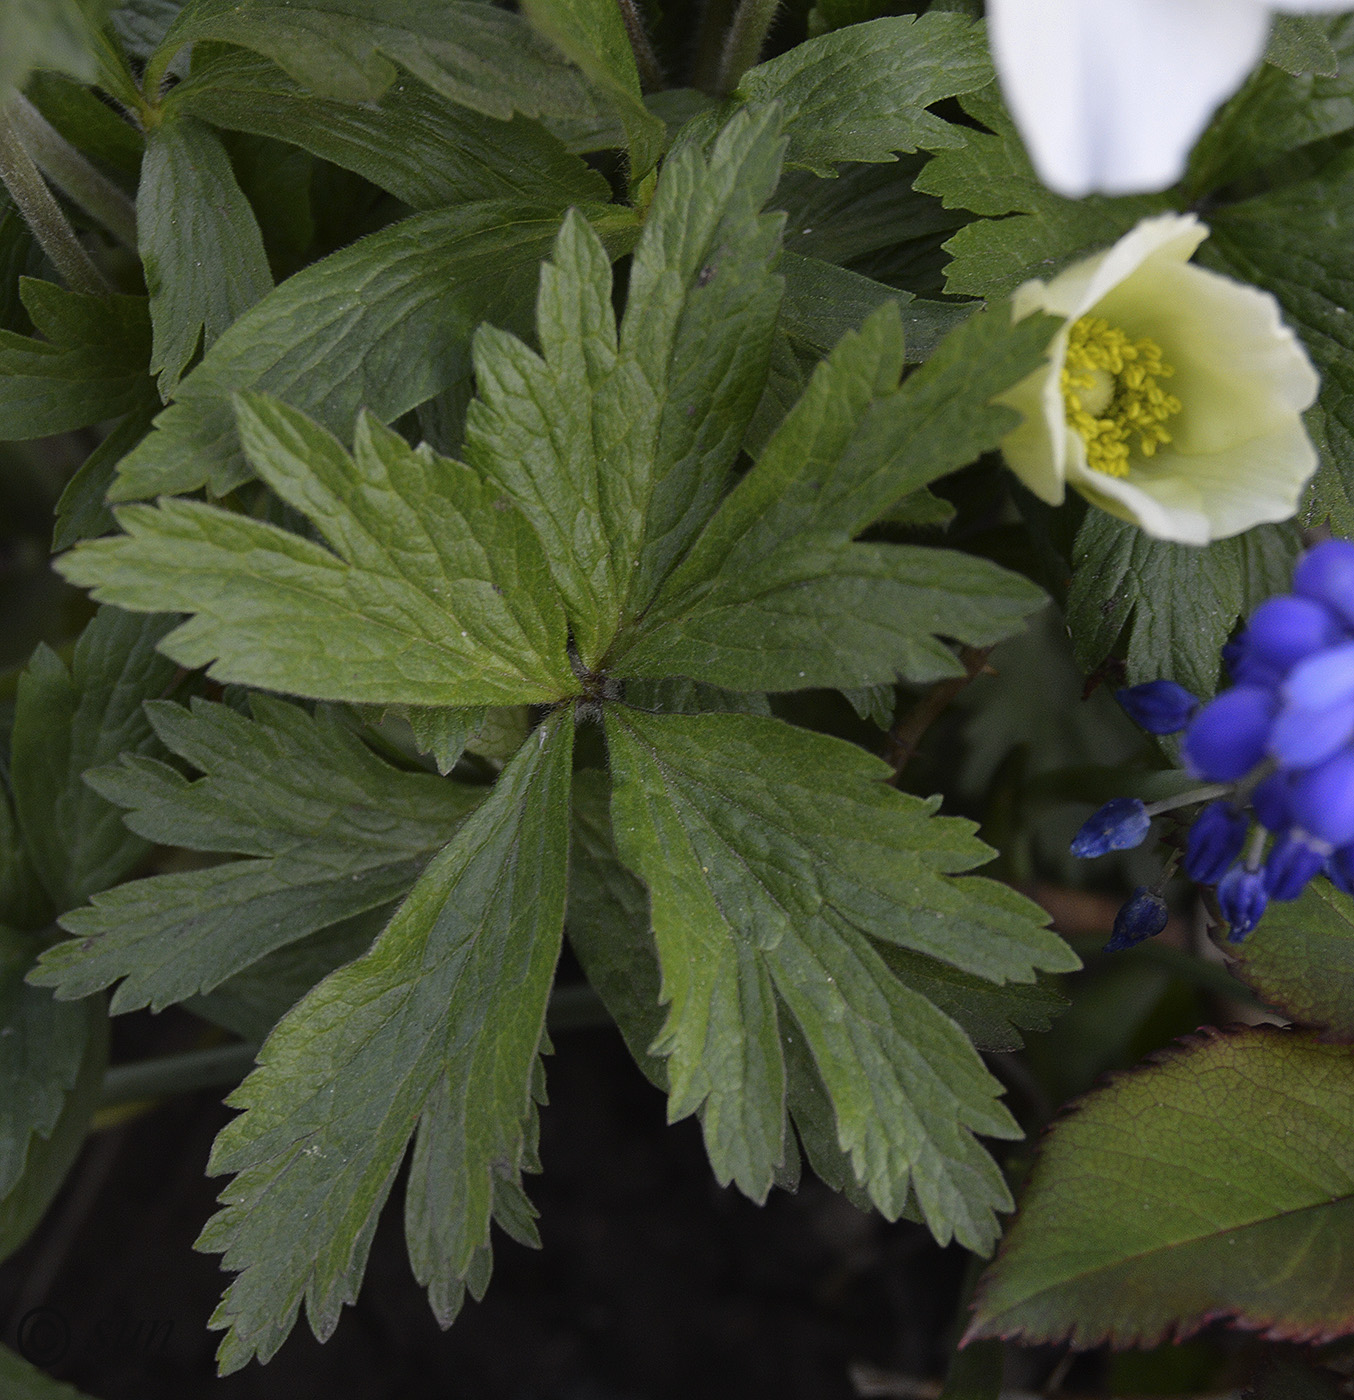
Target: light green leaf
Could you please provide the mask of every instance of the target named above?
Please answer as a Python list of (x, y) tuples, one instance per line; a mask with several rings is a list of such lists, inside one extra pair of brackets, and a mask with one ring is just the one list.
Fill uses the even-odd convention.
[(964, 138), (961, 149), (940, 151), (916, 180), (916, 190), (941, 197), (946, 208), (965, 208), (984, 217), (961, 228), (943, 247), (954, 256), (946, 271), (948, 293), (989, 297), (1007, 294), (1034, 274), (1046, 281), (1070, 261), (1108, 246), (1143, 218), (1172, 206), (1165, 195), (1112, 198), (1091, 196), (1078, 200), (1065, 199), (1049, 191), (1036, 176), (994, 84), (961, 99), (965, 111), (989, 130), (950, 127)]
[(171, 111), (194, 115), (216, 126), (283, 140), (365, 177), (417, 210), (429, 210), (472, 201), (515, 198), (559, 206), (606, 203), (610, 193), (605, 180), (540, 125), (520, 115), (507, 122), (461, 107), (412, 77), (400, 77), (373, 103), (355, 104), (315, 95), (270, 61), (242, 50), (222, 46), (195, 58), (192, 76), (171, 90), (165, 106)]
[(5, 1347), (0, 1347), (0, 1384), (9, 1400), (93, 1400), (88, 1395), (63, 1382), (54, 1379)]
[(852, 543), (853, 538), (904, 496), (993, 446), (1008, 425), (1008, 414), (990, 399), (1038, 363), (1047, 345), (1048, 325), (1011, 324), (1004, 310), (970, 319), (899, 389), (904, 350), (898, 312), (888, 305), (838, 345), (750, 471), (733, 491), (653, 602), (633, 643), (622, 647), (613, 664), (620, 675), (686, 674), (733, 689), (788, 690), (819, 686), (854, 687), (893, 682), (901, 674), (918, 682), (961, 673), (959, 662), (937, 633), (982, 645), (1012, 634), (1043, 599), (1029, 582), (972, 556), (920, 547)]
[(470, 469), (424, 448), (415, 450), (366, 415), (358, 423), (354, 457), (310, 419), (275, 400), (253, 395), (238, 399), (240, 431), (252, 464), (273, 492), (311, 521), (330, 548), (266, 523), (198, 502), (165, 499), (158, 508), (131, 505), (116, 512), (126, 534), (83, 543), (58, 562), (61, 573), (103, 598), (137, 611), (170, 609), (195, 614), (160, 642), (161, 651), (190, 668), (210, 665), (210, 676), (316, 698), (364, 703), (461, 706), (547, 702), (575, 692), (576, 680), (565, 652), (566, 627), (541, 546), (525, 517)]
[(149, 844), (123, 826), (119, 811), (82, 782), (83, 773), (124, 753), (146, 755), (161, 749), (143, 709), (143, 701), (164, 694), (173, 684), (175, 665), (155, 649), (175, 620), (161, 616), (137, 617), (108, 607), (99, 612), (81, 636), (69, 667), (45, 645), (39, 647), (18, 683), (11, 758), (14, 807), (32, 863), (56, 909), (63, 912), (122, 879), (149, 850)]
[(1227, 947), (1233, 972), (1267, 1003), (1298, 1024), (1319, 1029), (1326, 1040), (1354, 1043), (1354, 901), (1323, 879), (1311, 883), (1297, 901), (1272, 903), (1259, 925), (1239, 947)]
[(205, 1228), (198, 1247), (224, 1254), (224, 1267), (238, 1272), (211, 1324), (229, 1330), (218, 1355), (224, 1373), (273, 1355), (294, 1323), (303, 1295), (312, 1329), (323, 1340), (333, 1331), (343, 1304), (355, 1299), (377, 1217), (416, 1126), (419, 1134), (409, 1189), (407, 1222), (412, 1258), (440, 1319), (455, 1313), (467, 1276), (482, 1281), (492, 1211), (513, 1205), (532, 1140), (533, 1094), (549, 989), (560, 946), (567, 868), (572, 718), (557, 712), (507, 767), (492, 793), (425, 873), (369, 954), (332, 974), (283, 1019), (259, 1054), (259, 1067), (228, 1100), (245, 1111), (220, 1134), (210, 1171), (240, 1173), (222, 1195), (223, 1209)]
[(88, 296), (65, 290), (49, 282), (24, 277), (19, 281), (20, 297), (41, 338), (31, 338), (0, 329), (0, 440), (26, 440), (84, 427), (132, 410), (145, 393), (151, 345), (146, 299), (126, 295)]
[(121, 0), (114, 7), (110, 17), (111, 26), (126, 54), (144, 63), (158, 48), (170, 26), (183, 8), (183, 0)]
[(723, 489), (764, 382), (781, 281), (770, 272), (780, 220), (758, 213), (778, 177), (780, 147), (772, 111), (738, 114), (714, 144), (708, 161), (690, 145), (666, 163), (630, 270), (628, 307), (618, 333), (612, 312), (610, 274), (603, 246), (577, 215), (572, 215), (542, 276), (537, 318), (541, 355), (493, 327), (480, 330), (476, 345), (476, 374), (481, 396), (467, 415), (467, 451), (473, 464), (511, 495), (536, 528), (567, 606), (583, 665), (595, 666), (625, 617), (643, 610), (666, 570), (700, 527)]
[(137, 199), (138, 245), (144, 269), (154, 335), (150, 368), (158, 377), (162, 397), (169, 398), (197, 348), (208, 349), (239, 315), (272, 290), (272, 278), (257, 221), (235, 178), (223, 145), (210, 128), (189, 117), (164, 120), (148, 134)]
[(1170, 544), (1150, 538), (1135, 526), (1093, 509), (1086, 514), (1073, 551), (1073, 575), (1067, 602), (1067, 618), (1077, 661), (1084, 674), (1099, 668), (1126, 630), (1125, 654), (1128, 684), (1171, 678), (1205, 699), (1216, 691), (1221, 669), (1220, 650), (1237, 621), (1268, 597), (1287, 590), (1300, 543), (1295, 525), (1263, 526), (1203, 548)]
[(147, 68), (146, 89), (156, 86), (185, 43), (210, 40), (248, 47), (280, 64), (298, 83), (320, 96), (354, 103), (375, 102), (397, 78), (397, 63), (446, 98), (495, 118), (506, 119), (516, 110), (528, 115), (588, 113), (596, 104), (577, 72), (561, 61), (518, 15), (474, 0), (192, 0), (171, 27)]
[(784, 1159), (786, 1082), (781, 1035), (803, 1035), (834, 1111), (839, 1149), (850, 1154), (855, 1177), (885, 1214), (896, 1218), (913, 1190), (936, 1237), (986, 1249), (1007, 1196), (1000, 1175), (970, 1134), (1010, 1135), (1015, 1128), (995, 1102), (997, 1087), (954, 1022), (892, 975), (870, 938), (914, 949), (993, 981), (1033, 980), (1036, 968), (1072, 968), (1077, 962), (1028, 901), (992, 881), (948, 878), (989, 858), (967, 823), (933, 817), (934, 805), (884, 786), (888, 766), (848, 744), (768, 719), (732, 715), (664, 716), (614, 708), (605, 715), (613, 778), (612, 820), (619, 854), (649, 887), (668, 1020), (650, 1052), (667, 1057), (671, 1119), (699, 1111), (715, 1174), (760, 1200)]
[[(386, 422), (470, 377), (470, 335), (483, 319), (510, 325), (526, 323), (538, 267), (560, 225), (558, 208), (491, 200), (411, 217), (362, 239), (286, 280), (232, 326), (178, 388), (175, 402), (158, 418), (156, 430), (124, 459), (109, 495), (113, 501), (192, 491), (209, 484), (215, 494), (223, 495), (251, 475), (236, 437), (231, 394), (249, 388), (280, 396), (346, 439), (362, 407)], [(633, 210), (595, 211), (601, 234), (617, 252), (634, 228)]]
[(583, 72), (599, 94), (604, 96), (620, 117), (626, 131), (630, 158), (630, 177), (632, 184), (650, 172), (667, 146), (666, 124), (644, 106), (634, 57), (619, 6), (609, 0), (524, 0), (523, 9), (532, 26)]
[(1264, 57), (1267, 64), (1273, 65), (1294, 76), (1313, 74), (1329, 77), (1339, 75), (1339, 57), (1327, 32), (1327, 22), (1315, 17), (1291, 14), (1277, 14), (1274, 18), (1269, 41)]
[(1090, 1346), (1149, 1346), (1222, 1317), (1278, 1339), (1315, 1340), (1346, 1333), (1354, 1319), (1354, 1277), (1345, 1264), (1354, 1216), (1354, 1142), (1345, 1127), (1354, 1113), (1354, 1059), (1348, 1049), (1266, 1026), (1192, 1037), (1158, 1060), (1095, 1091), (1049, 1131), (999, 1258), (981, 1283), (970, 1335)]
[(892, 161), (898, 152), (959, 146), (967, 134), (925, 109), (940, 99), (975, 90), (991, 82), (992, 70), (982, 29), (959, 14), (934, 14), (880, 18), (807, 41), (745, 73), (734, 97), (750, 103), (780, 102), (784, 110), (784, 129), (789, 141), (788, 161), (828, 176), (836, 161)]
[(84, 81), (93, 81), (97, 70), (92, 51), (94, 35), (108, 5), (97, 0), (8, 0), (0, 14), (0, 102), (14, 89), (22, 87), (30, 72), (36, 68), (57, 68)]
[[(1221, 209), (1212, 217), (1213, 235), (1202, 247), (1200, 260), (1247, 282), (1266, 288), (1277, 297), (1289, 322), (1296, 328), (1323, 377), (1319, 401), (1324, 427), (1324, 452), (1348, 497), (1354, 490), (1354, 328), (1350, 308), (1354, 303), (1354, 272), (1347, 254), (1354, 231), (1354, 150), (1347, 150), (1328, 163), (1315, 178)], [(1354, 75), (1354, 16), (1350, 16), (1350, 71)], [(1354, 80), (1352, 76), (1350, 104), (1354, 124)]]
[(253, 722), (224, 705), (195, 701), (191, 711), (164, 701), (146, 707), (160, 742), (203, 774), (193, 782), (165, 763), (126, 755), (118, 766), (93, 770), (88, 782), (105, 800), (128, 810), (124, 819), (131, 831), (153, 843), (254, 857), (123, 884), (64, 916), (63, 925), (73, 937), (46, 950), (31, 981), (64, 997), (82, 997), (123, 979), (111, 1002), (114, 1014), (149, 1005), (154, 1011), (212, 988), (275, 949), (402, 896), (479, 801), (483, 791), (396, 769), (379, 759), (333, 716), (322, 711), (314, 716), (270, 696), (252, 695)]

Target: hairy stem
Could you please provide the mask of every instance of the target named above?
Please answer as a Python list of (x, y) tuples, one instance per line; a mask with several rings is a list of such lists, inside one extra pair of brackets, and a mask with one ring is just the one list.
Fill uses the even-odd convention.
[(707, 92), (713, 91), (718, 77), (723, 40), (733, 16), (733, 0), (703, 0), (691, 73), (691, 86)]
[(779, 0), (740, 0), (724, 42), (715, 88), (718, 95), (727, 96), (733, 92), (745, 72), (756, 63), (779, 6)]
[(15, 96), (9, 106), (9, 117), (24, 146), (42, 172), (60, 190), (95, 219), (129, 250), (137, 251), (137, 223), (134, 203), (52, 127), (35, 107), (22, 96)]
[(883, 757), (894, 769), (894, 784), (909, 760), (914, 755), (925, 732), (955, 698), (985, 669), (992, 648), (966, 647), (961, 649), (959, 659), (965, 670), (965, 675), (936, 682), (890, 730), (886, 740)]
[(618, 0), (619, 8), (636, 62), (643, 90), (648, 91), (662, 90), (666, 85), (663, 73), (645, 27), (642, 15), (636, 0)]
[(31, 157), (20, 140), (7, 107), (0, 110), (0, 178), (42, 249), (67, 285), (74, 291), (97, 295), (105, 294), (111, 289), (79, 241)]

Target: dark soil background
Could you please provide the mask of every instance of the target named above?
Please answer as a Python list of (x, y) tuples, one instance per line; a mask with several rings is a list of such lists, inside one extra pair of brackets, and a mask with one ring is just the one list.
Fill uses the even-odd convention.
[[(398, 1183), (376, 1236), (362, 1294), (326, 1346), (317, 1344), (303, 1321), (273, 1361), (218, 1381), (212, 1357), (218, 1337), (204, 1327), (226, 1281), (215, 1257), (191, 1250), (222, 1183), (202, 1175), (212, 1139), (229, 1115), (217, 1090), (180, 1098), (92, 1137), (46, 1220), (22, 1250), (0, 1267), (0, 1320), (4, 1341), (102, 1400), (434, 1400), (753, 1400), (833, 1400), (858, 1395), (848, 1368), (861, 1363), (906, 1377), (936, 1376), (942, 1369), (966, 1255), (936, 1248), (922, 1227), (865, 1216), (810, 1176), (795, 1195), (777, 1192), (763, 1209), (714, 1184), (694, 1121), (667, 1127), (663, 1099), (637, 1072), (614, 1030), (560, 1032), (547, 1068), (551, 1102), (542, 1112), (543, 1175), (527, 1183), (541, 1215), (542, 1252), (496, 1237), (494, 1277), (483, 1304), (470, 1303), (449, 1332), (440, 1332), (408, 1267), (402, 1235), (402, 1188)], [(118, 1058), (169, 1053), (190, 1043), (202, 1024), (173, 1011), (118, 1021)]]

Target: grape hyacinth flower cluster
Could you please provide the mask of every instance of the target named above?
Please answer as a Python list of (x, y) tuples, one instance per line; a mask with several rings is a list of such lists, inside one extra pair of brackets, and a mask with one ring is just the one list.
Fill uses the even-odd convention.
[[(1354, 543), (1328, 540), (1307, 552), (1296, 566), (1291, 593), (1271, 598), (1255, 610), (1242, 634), (1222, 651), (1233, 685), (1204, 705), (1172, 681), (1157, 681), (1118, 692), (1122, 705), (1140, 726), (1157, 735), (1184, 731), (1182, 751), (1187, 770), (1210, 786), (1152, 806), (1121, 797), (1105, 805), (1079, 830), (1071, 851), (1083, 858), (1140, 845), (1156, 813), (1210, 798), (1189, 827), (1182, 866), (1197, 883), (1215, 885), (1218, 905), (1230, 926), (1229, 941), (1239, 943), (1258, 923), (1270, 901), (1295, 900), (1315, 875), (1324, 874), (1339, 888), (1354, 895)], [(1147, 914), (1152, 892), (1140, 888), (1120, 913), (1109, 948), (1130, 946), (1164, 927), (1164, 906)]]

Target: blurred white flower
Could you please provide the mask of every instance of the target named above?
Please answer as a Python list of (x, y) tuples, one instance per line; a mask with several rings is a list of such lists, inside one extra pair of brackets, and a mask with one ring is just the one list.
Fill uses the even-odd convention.
[(1043, 310), (1066, 318), (1044, 365), (999, 399), (1022, 412), (1024, 421), (1001, 444), (1008, 464), (1030, 490), (1050, 504), (1060, 504), (1069, 484), (1095, 504), (1160, 539), (1198, 545), (1292, 516), (1318, 460), (1299, 415), (1314, 402), (1320, 380), (1271, 295), (1188, 263), (1209, 230), (1192, 215), (1168, 214), (1142, 221), (1106, 252), (1077, 263), (1047, 283), (1029, 280), (1013, 296), (1015, 318)]
[(1264, 51), (1272, 11), (1326, 11), (1354, 9), (1353, 0), (986, 0), (990, 41), (1003, 92), (1041, 179), (1056, 192), (1075, 198), (1094, 191), (1116, 194), (1161, 190), (1182, 175), (1187, 155), (1217, 106), (1238, 87)]

